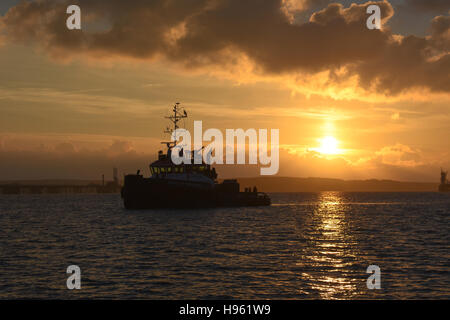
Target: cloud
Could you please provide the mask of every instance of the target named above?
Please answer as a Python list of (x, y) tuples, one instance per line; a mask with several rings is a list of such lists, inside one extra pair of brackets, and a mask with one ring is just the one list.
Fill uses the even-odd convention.
[(395, 166), (410, 167), (415, 167), (423, 164), (422, 161), (422, 156), (420, 150), (414, 150), (410, 147), (402, 144), (395, 144), (397, 145), (383, 147), (383, 148), (375, 153), (378, 157), (378, 160), (383, 164)]
[(432, 33), (431, 39), (433, 39), (433, 46), (438, 50), (446, 51), (450, 51), (450, 16), (436, 16), (432, 21), (431, 29)]
[(399, 112), (395, 112), (397, 113), (393, 113), (391, 116), (391, 119), (394, 120), (399, 120), (400, 118), (400, 114)]
[(406, 0), (406, 5), (416, 10), (421, 11), (441, 12), (445, 12), (450, 10), (450, 2), (447, 0)]
[(282, 4), (281, 8), (282, 12), (286, 15), (292, 24), (296, 18), (296, 14), (309, 10), (313, 10), (322, 7), (334, 1), (331, 0), (282, 0)]
[(89, 148), (85, 147), (84, 141), (74, 141), (81, 137), (74, 136), (63, 142), (58, 142), (65, 137), (54, 137), (53, 141), (40, 136), (36, 139), (26, 136), (19, 136), (15, 137), (11, 135), (0, 140), (4, 142), (4, 148), (0, 148), (0, 175), (2, 180), (27, 179), (93, 179), (101, 177), (101, 174), (111, 172), (112, 167), (118, 167), (122, 173), (135, 172), (138, 168), (145, 169), (150, 161), (154, 159), (155, 155), (138, 152), (134, 149), (131, 141), (117, 139), (111, 142), (103, 141), (96, 145), (91, 143)]
[(76, 152), (75, 146), (72, 143), (68, 142), (64, 142), (55, 146), (55, 150), (57, 153), (72, 154)]
[(130, 141), (127, 141), (115, 140), (112, 144), (108, 149), (108, 154), (112, 155), (116, 155), (124, 153), (134, 152), (133, 145), (134, 144)]
[[(80, 4), (86, 21), (82, 31), (70, 31), (65, 28), (65, 9), (69, 2), (53, 0), (24, 1), (9, 10), (1, 20), (5, 25), (4, 34), (10, 42), (37, 43), (54, 57), (64, 58), (82, 55), (99, 58), (110, 57), (124, 57), (148, 60), (163, 59), (178, 63), (188, 68), (218, 67), (228, 69), (241, 63), (246, 59), (254, 65), (253, 72), (262, 75), (311, 74), (327, 71), (329, 84), (345, 81), (354, 75), (359, 79), (357, 84), (364, 89), (392, 95), (417, 87), (437, 92), (450, 92), (450, 56), (448, 49), (450, 41), (448, 16), (437, 16), (432, 23), (432, 33), (429, 37), (396, 36), (386, 26), (381, 30), (367, 30), (366, 25), (366, 6), (376, 3), (381, 9), (384, 26), (395, 13), (388, 1), (353, 4), (346, 8), (341, 4), (333, 3), (321, 10), (313, 13), (308, 21), (294, 22), (291, 15), (293, 11), (311, 6), (312, 1), (254, 0), (191, 0), (187, 1), (161, 0), (146, 1), (96, 0), (69, 1)], [(92, 27), (95, 23), (102, 25), (100, 29)]]
[(280, 151), (280, 176), (323, 177), (345, 179), (389, 179), (403, 181), (421, 181), (436, 182), (438, 178), (440, 166), (446, 168), (450, 167), (450, 162), (448, 159), (448, 152), (440, 152), (434, 160), (431, 156), (422, 150), (400, 143), (383, 147), (378, 150), (371, 151), (367, 150), (362, 154), (359, 152), (352, 152), (328, 157), (316, 152), (300, 146), (281, 146)]
[[(119, 168), (121, 173), (134, 173), (139, 168), (148, 176), (148, 164), (156, 159), (156, 149), (161, 146), (156, 141), (151, 145), (143, 142), (136, 138), (129, 139), (116, 137), (74, 135), (76, 136), (56, 135), (47, 136), (33, 135), (18, 135), (11, 134), (0, 138), (4, 143), (4, 149), (0, 148), (0, 176), (2, 180), (27, 179), (99, 179), (103, 173), (110, 173), (113, 166)], [(446, 168), (450, 167), (447, 153), (438, 158), (442, 161), (436, 162), (431, 161), (425, 157), (422, 151), (403, 144), (394, 144), (369, 153), (367, 159), (359, 160), (360, 154), (345, 154), (332, 157), (326, 157), (317, 152), (293, 145), (285, 145), (280, 147), (280, 168), (278, 176), (306, 177), (320, 177), (350, 179), (392, 179), (410, 181), (437, 181), (440, 166)], [(253, 177), (260, 175), (259, 165), (216, 165), (220, 178)]]

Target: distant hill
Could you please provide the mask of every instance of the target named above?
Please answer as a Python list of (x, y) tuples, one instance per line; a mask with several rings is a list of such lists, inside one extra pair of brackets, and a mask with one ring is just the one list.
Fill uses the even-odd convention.
[[(355, 192), (359, 191), (368, 192), (418, 192), (437, 191), (438, 187), (438, 183), (415, 182), (404, 182), (388, 180), (346, 180), (323, 178), (268, 177), (255, 177), (251, 178), (238, 178), (242, 191), (246, 187), (251, 187), (256, 186), (259, 191), (270, 192), (307, 192), (330, 191), (350, 191)], [(51, 186), (61, 186), (65, 185), (76, 186), (85, 186), (91, 184), (101, 185), (101, 181), (95, 180), (57, 179), (48, 179), (44, 180), (0, 181), (0, 185), (16, 184), (32, 186), (32, 185)]]
[(32, 186), (68, 186), (66, 185), (75, 186), (85, 186), (91, 184), (101, 185), (103, 181), (99, 180), (88, 180), (66, 179), (43, 179), (41, 180), (18, 180), (0, 181), (0, 185), (7, 185), (14, 184)]
[(257, 177), (253, 178), (238, 178), (242, 191), (245, 187), (256, 186), (259, 191), (270, 192), (313, 192), (324, 191), (379, 192), (417, 192), (438, 191), (438, 183), (410, 182), (404, 182), (388, 180), (346, 180), (322, 178), (304, 178), (282, 177)]

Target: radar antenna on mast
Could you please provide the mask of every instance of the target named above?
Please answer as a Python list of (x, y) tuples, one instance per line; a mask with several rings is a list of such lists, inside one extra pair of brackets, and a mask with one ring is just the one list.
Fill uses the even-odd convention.
[(169, 126), (164, 132), (172, 135), (174, 132), (175, 141), (166, 142), (162, 142), (162, 144), (167, 144), (169, 150), (177, 144), (177, 137), (176, 132), (179, 127), (178, 123), (180, 120), (188, 117), (187, 113), (184, 109), (183, 107), (180, 107), (180, 103), (176, 102), (173, 108), (173, 115), (164, 117), (170, 120), (173, 124), (173, 128), (172, 130)]

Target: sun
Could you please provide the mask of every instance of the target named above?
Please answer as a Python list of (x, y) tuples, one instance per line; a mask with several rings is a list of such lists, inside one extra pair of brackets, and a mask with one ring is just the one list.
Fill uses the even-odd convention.
[(340, 150), (338, 149), (338, 145), (339, 143), (337, 139), (331, 136), (326, 136), (326, 137), (319, 139), (320, 143), (320, 147), (315, 150), (323, 154), (332, 155), (339, 154)]

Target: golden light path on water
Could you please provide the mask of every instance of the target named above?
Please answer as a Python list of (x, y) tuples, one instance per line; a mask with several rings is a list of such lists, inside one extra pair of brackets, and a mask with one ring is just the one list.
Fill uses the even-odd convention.
[(314, 211), (312, 217), (313, 230), (306, 249), (306, 253), (298, 264), (303, 265), (307, 264), (315, 270), (320, 270), (320, 272), (303, 272), (302, 276), (309, 284), (311, 288), (317, 292), (321, 298), (330, 299), (355, 296), (357, 293), (358, 280), (347, 272), (357, 257), (356, 246), (356, 242), (348, 231), (349, 227), (346, 218), (347, 205), (339, 192), (323, 192), (318, 195), (318, 202), (314, 207)]

